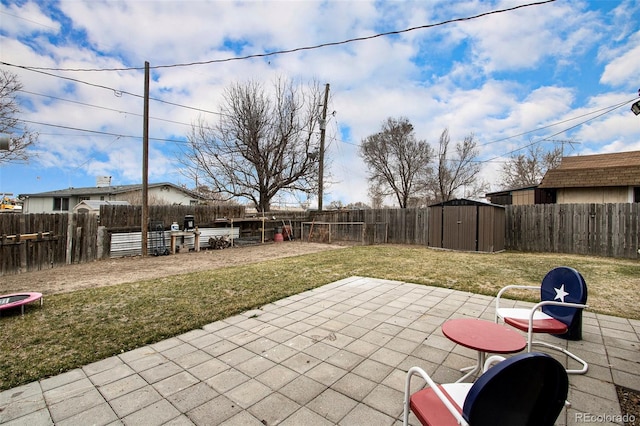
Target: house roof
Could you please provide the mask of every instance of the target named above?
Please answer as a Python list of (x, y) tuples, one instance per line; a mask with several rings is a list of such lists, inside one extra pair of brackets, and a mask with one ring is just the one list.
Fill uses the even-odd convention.
[[(19, 198), (23, 199), (26, 197), (36, 198), (41, 197), (58, 197), (81, 196), (94, 196), (125, 193), (142, 190), (142, 184), (133, 184), (131, 185), (124, 185), (97, 187), (70, 188), (45, 192), (28, 194), (20, 194)], [(201, 198), (195, 193), (187, 189), (171, 183), (164, 182), (160, 183), (148, 184), (148, 188), (153, 188), (158, 187), (169, 186), (175, 189), (186, 193), (195, 198)]]
[(632, 151), (609, 154), (564, 157), (559, 167), (548, 170), (538, 188), (574, 188), (597, 187), (630, 186), (640, 186), (640, 151)]

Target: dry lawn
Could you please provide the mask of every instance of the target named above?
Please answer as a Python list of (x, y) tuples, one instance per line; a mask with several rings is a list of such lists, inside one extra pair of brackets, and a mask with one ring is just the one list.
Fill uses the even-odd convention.
[(298, 241), (255, 247), (143, 259), (139, 258), (98, 262), (88, 265), (74, 265), (42, 272), (0, 277), (0, 293), (18, 290), (42, 291), (46, 294), (44, 307), (29, 306), (24, 317), (14, 313), (1, 318), (4, 337), (0, 343), (0, 389), (5, 389), (69, 370), (140, 346), (161, 340), (270, 302), (353, 275), (377, 277), (493, 295), (503, 286), (512, 283), (537, 285), (546, 272), (557, 265), (571, 266), (582, 272), (589, 288), (590, 311), (639, 319), (640, 261), (553, 254), (504, 253), (493, 254), (463, 253), (434, 250), (422, 247), (385, 245), (349, 247), (310, 245)]

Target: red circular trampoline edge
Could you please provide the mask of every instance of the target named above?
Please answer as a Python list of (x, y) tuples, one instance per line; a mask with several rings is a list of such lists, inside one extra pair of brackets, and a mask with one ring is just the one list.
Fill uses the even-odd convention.
[[(34, 301), (40, 300), (42, 297), (42, 293), (36, 292), (22, 292), (18, 293), (15, 293), (3, 295), (0, 295), (0, 310), (8, 309), (25, 305)], [(3, 300), (18, 296), (24, 296), (28, 296), (26, 298), (18, 300), (14, 302), (6, 303), (2, 303)]]

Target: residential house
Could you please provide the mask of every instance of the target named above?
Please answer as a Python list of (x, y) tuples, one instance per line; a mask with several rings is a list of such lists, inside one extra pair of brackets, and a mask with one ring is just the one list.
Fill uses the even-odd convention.
[[(106, 201), (126, 201), (133, 205), (140, 205), (142, 201), (142, 184), (132, 185), (100, 185), (95, 187), (73, 188), (30, 194), (20, 194), (19, 198), (23, 201), (23, 213), (42, 213), (71, 212), (80, 202), (89, 200)], [(167, 204), (194, 205), (199, 203), (201, 199), (196, 193), (174, 184), (166, 183), (148, 184), (148, 199), (150, 204)]]
[(540, 184), (536, 186), (531, 186), (503, 190), (485, 194), (486, 198), (492, 203), (502, 205), (516, 205), (557, 203), (561, 204), (578, 203), (617, 203), (640, 202), (640, 151), (564, 157), (558, 167), (547, 171)]
[(564, 157), (558, 167), (547, 171), (538, 188), (548, 191), (554, 198), (556, 203), (562, 204), (575, 203), (623, 203), (640, 202), (640, 151)]
[(542, 204), (554, 203), (553, 195), (548, 191), (541, 189), (537, 186), (528, 186), (503, 190), (486, 194), (485, 197), (490, 203), (500, 205), (519, 205)]

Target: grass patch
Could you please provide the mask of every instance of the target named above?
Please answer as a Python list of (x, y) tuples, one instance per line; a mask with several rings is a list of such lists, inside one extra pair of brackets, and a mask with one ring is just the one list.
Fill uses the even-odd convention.
[(29, 306), (24, 317), (17, 314), (0, 318), (4, 337), (0, 344), (0, 391), (56, 374), (201, 327), (210, 323), (343, 278), (355, 275), (397, 280), (447, 288), (494, 296), (503, 285), (515, 283), (537, 285), (549, 269), (562, 265), (574, 267), (583, 274), (588, 286), (590, 311), (640, 320), (637, 292), (640, 287), (640, 263), (636, 261), (571, 255), (512, 253), (484, 254), (441, 251), (420, 247), (384, 245), (347, 248), (247, 265), (85, 290), (48, 296), (43, 307)]

